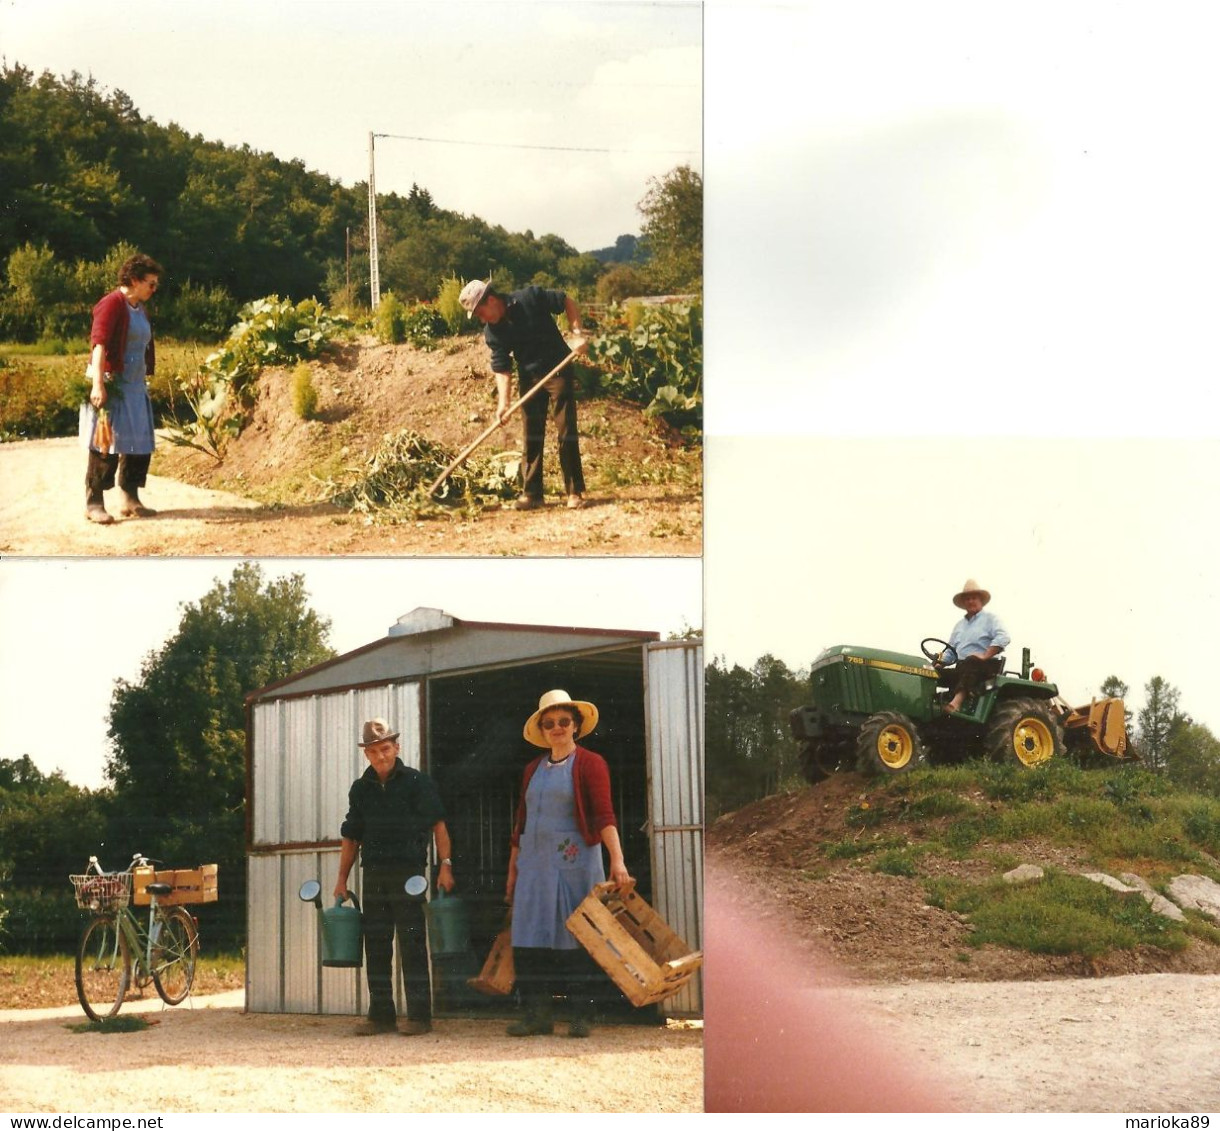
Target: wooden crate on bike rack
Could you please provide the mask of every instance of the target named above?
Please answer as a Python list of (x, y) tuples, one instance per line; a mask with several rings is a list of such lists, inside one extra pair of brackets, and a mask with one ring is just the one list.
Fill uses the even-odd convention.
[(151, 882), (172, 884), (174, 890), (170, 894), (157, 898), (160, 906), (171, 906), (214, 902), (218, 900), (218, 864), (206, 864), (193, 869), (156, 870), (150, 866), (133, 868), (133, 903), (138, 906), (148, 906), (152, 900), (146, 888)]

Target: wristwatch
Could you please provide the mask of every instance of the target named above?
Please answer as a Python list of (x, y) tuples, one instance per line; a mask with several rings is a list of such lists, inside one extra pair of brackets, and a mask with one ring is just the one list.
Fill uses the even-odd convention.
[(439, 861), (440, 866), (452, 866), (452, 858), (444, 858)]

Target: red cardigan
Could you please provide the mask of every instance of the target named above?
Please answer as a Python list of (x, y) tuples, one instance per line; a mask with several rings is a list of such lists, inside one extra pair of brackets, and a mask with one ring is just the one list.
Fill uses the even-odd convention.
[[(571, 756), (574, 760), (572, 770), (576, 818), (584, 840), (589, 846), (600, 844), (602, 831), (607, 827), (617, 827), (611, 795), (609, 768), (606, 761), (598, 754), (578, 746)], [(525, 768), (511, 841), (513, 847), (518, 847), (526, 820), (526, 793), (533, 774), (549, 755), (544, 753)]]
[[(121, 289), (116, 289), (102, 298), (93, 309), (93, 319), (90, 338), (91, 347), (100, 344), (104, 347), (103, 373), (120, 374), (122, 370), (131, 309)], [(150, 338), (145, 355), (146, 373), (151, 376), (155, 370), (155, 354), (154, 341)]]

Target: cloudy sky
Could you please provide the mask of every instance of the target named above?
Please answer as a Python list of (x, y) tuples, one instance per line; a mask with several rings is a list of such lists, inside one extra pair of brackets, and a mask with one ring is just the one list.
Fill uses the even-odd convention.
[[(197, 602), (217, 581), (229, 579), (236, 563), (225, 559), (8, 560), (0, 565), (0, 616), (5, 646), (0, 649), (0, 759), (29, 755), (43, 773), (61, 770), (69, 780), (88, 787), (101, 786), (106, 750), (106, 720), (115, 679), (138, 681), (142, 660), (178, 630), (183, 604)], [(305, 578), (310, 607), (332, 621), (331, 644), (341, 654), (381, 638), (400, 616), (419, 606), (436, 607), (464, 620), (654, 631), (662, 637), (701, 625), (700, 563), (695, 559), (571, 560), (414, 559), (267, 559), (260, 563), (266, 579), (300, 572)]]
[[(1214, 63), (1220, 8), (1197, 0), (1151, 5), (1096, 0), (1007, 6), (938, 0), (917, 4), (827, 1), (741, 10), (713, 5), (708, 19), (707, 188), (708, 432), (721, 434), (1208, 435), (1216, 430), (1210, 403), (1216, 376), (1215, 312), (1220, 304), (1220, 166), (1214, 142), (1220, 73)], [(736, 18), (753, 29), (742, 64), (757, 81), (742, 78), (713, 29)]]
[(396, 0), (246, 0), (144, 4), (125, 10), (131, 18), (98, 19), (96, 5), (85, 0), (0, 0), (0, 55), (34, 71), (91, 76), (107, 91), (124, 90), (144, 117), (214, 140), (294, 159), (349, 186), (369, 179), (369, 132), (397, 136), (376, 139), (375, 176), (378, 192), (406, 194), (414, 182), (428, 188), (438, 205), (517, 231), (554, 232), (582, 251), (608, 246), (621, 234), (639, 232), (638, 204), (650, 180), (683, 163), (701, 169), (701, 9), (693, 3), (561, 2), (403, 2)]

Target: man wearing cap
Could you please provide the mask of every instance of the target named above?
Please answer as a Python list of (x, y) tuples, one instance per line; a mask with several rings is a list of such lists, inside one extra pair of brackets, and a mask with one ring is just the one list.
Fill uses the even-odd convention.
[(334, 894), (338, 899), (348, 894), (348, 877), (359, 853), (363, 871), (363, 925), (369, 995), (368, 1019), (356, 1031), (359, 1036), (393, 1032), (397, 1024), (392, 971), (394, 930), (398, 931), (408, 1018), (398, 1027), (404, 1037), (431, 1031), (431, 1004), (423, 902), (403, 890), (408, 878), (424, 875), (430, 841), (434, 838), (440, 863), (437, 885), (448, 893), (454, 888), (450, 839), (440, 796), (430, 776), (404, 764), (399, 755), (398, 734), (381, 718), (364, 722), (361, 746), (369, 765), (349, 790), (348, 811), (341, 827), (342, 848)]
[(991, 598), (990, 593), (980, 587), (974, 579), (969, 579), (958, 594), (953, 597), (953, 603), (967, 614), (953, 628), (948, 644), (956, 657), (955, 666), (951, 674), (954, 694), (945, 708), (946, 712), (957, 713), (966, 696), (976, 691), (986, 679), (996, 674), (1002, 666), (999, 655), (1010, 642), (1010, 637), (996, 615), (983, 610)]
[[(488, 281), (473, 280), (464, 287), (458, 299), (469, 317), (476, 316), (485, 324), (484, 337), (491, 353), (491, 365), (496, 379), (498, 399), (497, 416), (503, 424), (508, 410), (514, 359), (517, 367), (520, 393), (522, 397), (572, 352), (587, 353), (580, 310), (565, 292), (532, 286), (501, 296)], [(574, 381), (567, 368), (548, 380), (545, 389), (522, 404), (524, 438), (523, 491), (515, 506), (524, 511), (543, 505), (542, 473), (548, 400), (552, 400), (561, 468), (569, 509), (583, 506), (584, 483), (577, 428)], [(571, 345), (563, 338), (553, 317), (565, 313), (569, 328), (579, 338)]]

